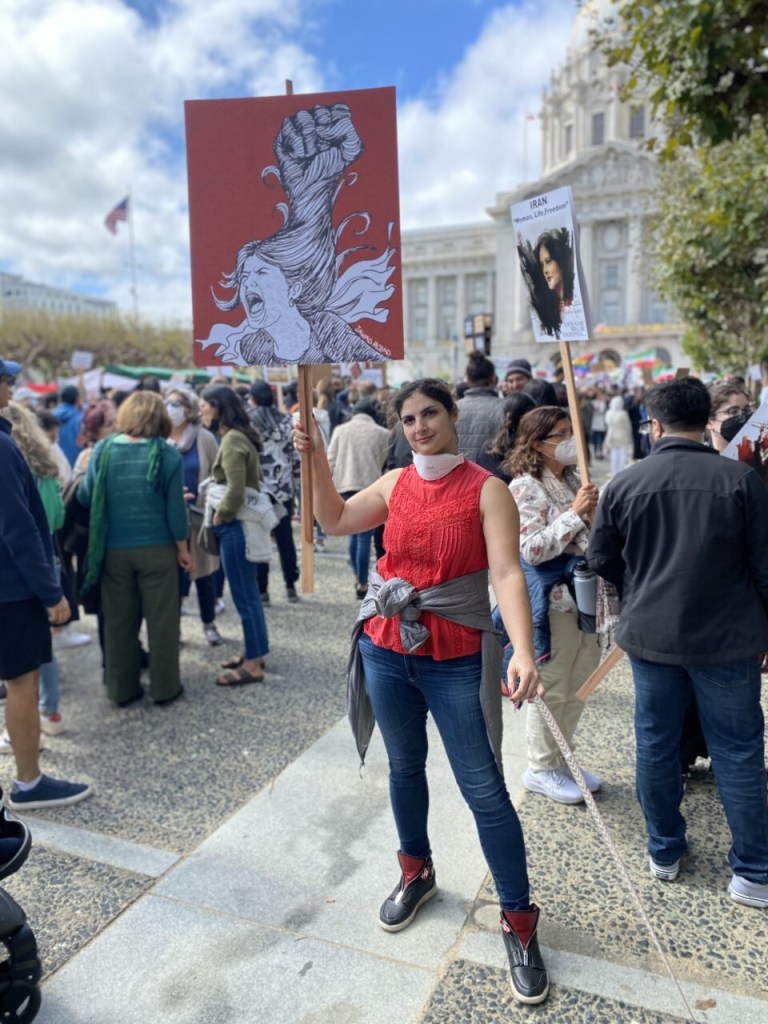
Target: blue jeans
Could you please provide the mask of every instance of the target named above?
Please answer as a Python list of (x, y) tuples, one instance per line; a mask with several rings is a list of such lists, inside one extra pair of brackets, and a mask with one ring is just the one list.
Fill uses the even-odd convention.
[(55, 656), (51, 661), (40, 666), (39, 700), (39, 711), (49, 716), (59, 710), (60, 691), (59, 670)]
[[(348, 553), (351, 566), (358, 584), (367, 586), (369, 571), (371, 546), (375, 530), (374, 529), (350, 535), (348, 539)], [(354, 491), (344, 491), (340, 496), (346, 501), (358, 492)]]
[(431, 712), (443, 742), (456, 781), (475, 818), (481, 845), (498, 891), (501, 907), (506, 910), (526, 910), (530, 905), (524, 841), (520, 823), (495, 760), (486, 730), (479, 699), (480, 654), (440, 661), (424, 655), (403, 655), (374, 645), (365, 634), (360, 641), (367, 690), (388, 754), (390, 798), (402, 852), (421, 859), (432, 854), (427, 829), (429, 800), (426, 765), (428, 747), (427, 714)]
[(232, 597), (242, 623), (246, 659), (264, 658), (269, 652), (267, 629), (259, 589), (256, 563), (247, 561), (245, 541), (242, 525), (237, 519), (212, 527), (219, 542), (221, 562), (228, 581)]
[[(216, 581), (216, 572), (194, 580), (196, 586), (199, 606), (200, 618), (203, 624), (210, 624), (215, 622)], [(190, 593), (192, 581), (188, 572), (179, 569), (180, 593), (180, 598), (186, 598)]]
[(368, 584), (371, 545), (374, 533), (374, 529), (357, 534), (349, 535), (348, 546), (349, 557), (355, 577), (359, 584), (364, 585)]
[(636, 696), (635, 727), (637, 750), (636, 781), (638, 798), (646, 819), (649, 855), (660, 864), (674, 863), (686, 850), (686, 822), (679, 809), (683, 791), (679, 757), (679, 745), (689, 698), (693, 693), (732, 838), (729, 863), (734, 873), (756, 883), (768, 883), (768, 807), (764, 753), (764, 722), (760, 702), (760, 671), (757, 658), (704, 666), (677, 666), (652, 663), (631, 657)]

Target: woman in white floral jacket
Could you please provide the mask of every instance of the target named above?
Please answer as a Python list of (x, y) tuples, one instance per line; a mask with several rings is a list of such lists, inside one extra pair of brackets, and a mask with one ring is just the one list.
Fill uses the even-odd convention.
[[(509, 486), (520, 512), (520, 553), (532, 574), (554, 560), (569, 561), (561, 556), (577, 556), (585, 554), (589, 537), (589, 520), (597, 505), (598, 491), (593, 484), (582, 484), (574, 467), (577, 460), (571, 421), (566, 409), (544, 406), (527, 413), (520, 422), (516, 444), (503, 468), (513, 478)], [(575, 602), (566, 584), (564, 576), (553, 585), (549, 571), (548, 622), (551, 643), (547, 652), (537, 654), (547, 705), (570, 745), (584, 705), (575, 694), (598, 665), (600, 654), (596, 634), (580, 632)], [(526, 788), (561, 803), (574, 804), (584, 800), (550, 731), (535, 705), (527, 706), (527, 737), (528, 767), (522, 778)], [(596, 774), (584, 771), (589, 790), (598, 791), (602, 782)]]

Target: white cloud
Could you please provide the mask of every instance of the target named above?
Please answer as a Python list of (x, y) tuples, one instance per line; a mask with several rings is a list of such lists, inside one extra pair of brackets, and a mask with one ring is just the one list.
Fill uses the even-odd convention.
[[(5, 267), (33, 279), (71, 287), (84, 280), (101, 282), (104, 294), (131, 310), (128, 240), (124, 224), (115, 238), (102, 227), (105, 215), (132, 187), (141, 314), (159, 321), (190, 323), (190, 306), (186, 171), (183, 146), (183, 101), (192, 98), (275, 94), (291, 76), (297, 92), (323, 91), (327, 84), (321, 59), (299, 45), (305, 0), (165, 0), (155, 21), (145, 20), (123, 0), (4, 0), (0, 6), (0, 35), (7, 43), (0, 69), (0, 260)], [(497, 191), (523, 178), (523, 114), (538, 109), (542, 84), (563, 52), (574, 13), (573, 0), (545, 0), (534, 6), (526, 0), (522, 7), (497, 10), (454, 72), (441, 83), (434, 99), (401, 103), (399, 130), (403, 224), (425, 226), (479, 219)], [(538, 125), (529, 123), (529, 166), (533, 174), (538, 150)]]
[(538, 121), (526, 121), (526, 115), (539, 113), (542, 90), (552, 68), (563, 59), (575, 13), (574, 0), (545, 0), (497, 10), (489, 19), (477, 41), (469, 47), (461, 64), (443, 84), (436, 102), (418, 101), (404, 104), (400, 109), (399, 134), (402, 215), (405, 227), (451, 224), (483, 219), (485, 210), (500, 192), (536, 175), (539, 166), (540, 130)]

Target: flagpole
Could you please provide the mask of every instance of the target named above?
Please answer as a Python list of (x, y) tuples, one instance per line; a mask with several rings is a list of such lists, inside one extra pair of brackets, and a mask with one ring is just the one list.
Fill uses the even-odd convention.
[(133, 203), (131, 190), (129, 186), (128, 193), (128, 214), (129, 244), (129, 255), (132, 285), (131, 290), (133, 298), (134, 319), (137, 326), (139, 319), (139, 313), (136, 264), (133, 219)]

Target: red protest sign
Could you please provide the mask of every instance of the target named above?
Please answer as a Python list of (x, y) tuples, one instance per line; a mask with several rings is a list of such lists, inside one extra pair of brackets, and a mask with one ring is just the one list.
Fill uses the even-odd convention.
[(393, 87), (349, 92), (187, 102), (185, 106), (188, 165), (195, 364), (274, 365), (377, 361), (403, 358), (403, 338), (395, 95)]

